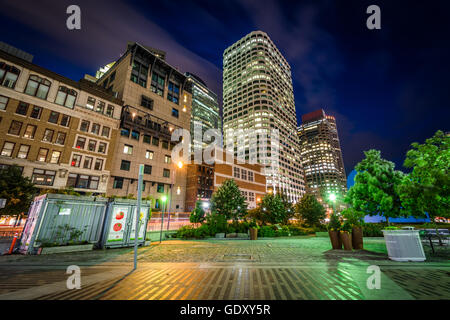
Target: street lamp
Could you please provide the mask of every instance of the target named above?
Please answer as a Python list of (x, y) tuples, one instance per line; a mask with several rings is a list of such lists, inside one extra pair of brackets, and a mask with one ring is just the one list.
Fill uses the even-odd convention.
[[(168, 225), (167, 230), (169, 230), (170, 222), (170, 216), (172, 200), (172, 193), (173, 187), (176, 181), (176, 167), (175, 169), (172, 177), (172, 182), (170, 188), (170, 194), (168, 210)], [(182, 161), (178, 161), (177, 166), (180, 169), (184, 168), (183, 167), (183, 163)], [(181, 192), (181, 190), (180, 186), (177, 190), (177, 194), (178, 196)]]
[(164, 195), (161, 197), (161, 201), (163, 202), (162, 214), (161, 217), (161, 222), (160, 239), (160, 244), (162, 240), (162, 236), (163, 222), (164, 216), (165, 204), (167, 199), (166, 195)]
[(333, 205), (333, 214), (335, 214), (335, 207), (336, 195), (333, 193), (332, 192), (329, 196), (329, 200), (332, 201)]

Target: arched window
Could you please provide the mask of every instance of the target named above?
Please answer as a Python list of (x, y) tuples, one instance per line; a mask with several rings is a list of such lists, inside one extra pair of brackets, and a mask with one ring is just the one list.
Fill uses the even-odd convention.
[(73, 109), (76, 100), (77, 94), (75, 90), (68, 88), (64, 86), (60, 86), (55, 100), (55, 103)]
[(20, 73), (19, 69), (13, 66), (7, 64), (3, 62), (0, 62), (0, 84), (3, 86), (14, 89), (17, 80)]
[(42, 99), (46, 99), (48, 94), (48, 93), (51, 83), (49, 80), (42, 78), (36, 75), (31, 75), (29, 78), (25, 91), (25, 93)]

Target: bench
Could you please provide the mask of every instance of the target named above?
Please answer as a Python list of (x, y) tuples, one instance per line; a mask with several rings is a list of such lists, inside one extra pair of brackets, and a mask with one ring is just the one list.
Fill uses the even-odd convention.
[(423, 229), (425, 230), (420, 230), (419, 234), (424, 244), (428, 244), (429, 243), (433, 253), (435, 253), (434, 246), (434, 244), (438, 244), (440, 246), (448, 246), (450, 237), (450, 231), (447, 229)]

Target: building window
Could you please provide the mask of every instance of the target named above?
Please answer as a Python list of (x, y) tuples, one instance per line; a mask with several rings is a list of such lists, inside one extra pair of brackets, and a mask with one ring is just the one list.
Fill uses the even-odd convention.
[(163, 177), (168, 178), (170, 178), (170, 171), (169, 169), (165, 169), (164, 167), (163, 172)]
[(164, 184), (158, 183), (157, 188), (157, 192), (160, 193), (164, 193)]
[(120, 170), (129, 171), (130, 169), (131, 163), (130, 161), (122, 160), (121, 163)]
[(142, 87), (146, 88), (148, 72), (148, 66), (142, 63), (135, 60), (134, 59), (133, 63), (131, 75), (131, 81), (132, 81), (142, 86)]
[(101, 101), (98, 101), (98, 103), (95, 111), (99, 113), (103, 114), (105, 109), (105, 102)]
[(152, 152), (154, 151), (147, 150), (145, 156), (146, 159), (153, 160), (154, 153)]
[(125, 154), (132, 155), (133, 153), (133, 146), (131, 145), (124, 145), (123, 153)]
[(89, 96), (87, 100), (86, 107), (87, 108), (91, 110), (93, 110), (95, 105), (95, 101), (96, 101), (94, 98)]
[(100, 124), (94, 123), (93, 124), (91, 129), (91, 133), (97, 135), (99, 135), (100, 131)]
[(99, 177), (95, 176), (91, 176), (71, 173), (68, 177), (67, 183), (67, 187), (70, 187), (84, 189), (97, 189), (99, 184)]
[(26, 138), (30, 139), (34, 139), (35, 131), (36, 133), (36, 126), (28, 124), (27, 126), (23, 137)]
[(167, 99), (172, 102), (178, 104), (179, 102), (179, 94), (180, 86), (176, 84), (169, 81)]
[(59, 113), (54, 111), (51, 111), (48, 121), (50, 123), (56, 124), (58, 123)]
[(43, 185), (52, 186), (54, 182), (54, 179), (56, 175), (56, 171), (47, 170), (39, 169), (34, 169), (33, 171), (32, 178), (32, 182), (37, 185)]
[(75, 148), (80, 149), (84, 149), (86, 141), (86, 138), (82, 137), (78, 137), (76, 143)]
[(101, 159), (97, 158), (95, 162), (94, 169), (94, 170), (101, 171), (103, 168), (103, 159)]
[(93, 160), (93, 157), (87, 157), (87, 155), (84, 159), (83, 166), (84, 169), (91, 169)]
[(4, 96), (0, 96), (0, 110), (5, 110), (8, 102), (9, 100), (10, 99)]
[(169, 142), (165, 140), (163, 140), (162, 143), (162, 148), (167, 149), (169, 148)]
[(29, 104), (28, 104), (24, 102), (20, 102), (16, 110), (16, 113), (22, 115), (27, 115), (27, 111), (28, 111)]
[(78, 154), (74, 154), (72, 158), (71, 165), (71, 166), (76, 167), (80, 167), (82, 156)]
[(73, 109), (77, 95), (77, 92), (64, 86), (60, 86), (55, 100), (55, 103)]
[(50, 163), (54, 164), (58, 164), (59, 163), (60, 155), (61, 157), (61, 152), (59, 151), (53, 151), (51, 155)]
[(65, 127), (69, 127), (70, 121), (70, 116), (66, 115), (63, 114), (60, 122), (60, 125)]
[(35, 75), (31, 75), (29, 78), (26, 88), (24, 92), (29, 95), (34, 96), (35, 96), (42, 99), (46, 99), (51, 83), (48, 79), (41, 78)]
[(109, 103), (106, 110), (106, 115), (110, 117), (113, 117), (114, 113), (114, 106), (110, 105)]
[(138, 131), (132, 130), (131, 134), (131, 138), (139, 141), (140, 133)]
[(5, 142), (2, 149), (1, 154), (2, 156), (11, 157), (14, 149), (15, 143), (9, 142)]
[(171, 156), (165, 155), (165, 162), (166, 164), (170, 164), (171, 162)]
[(104, 137), (109, 138), (110, 132), (110, 128), (105, 126), (103, 126), (102, 130), (102, 134), (100, 134)]
[(165, 78), (165, 77), (157, 73), (153, 72), (152, 76), (151, 87), (152, 92), (153, 92), (161, 96), (161, 98), (164, 94)]
[(179, 117), (179, 113), (178, 109), (174, 108), (172, 108), (172, 116), (177, 118)]
[(22, 125), (22, 122), (13, 120), (11, 123), (8, 133), (12, 135), (14, 135), (19, 136), (20, 134), (21, 129)]
[(247, 180), (247, 171), (243, 169), (241, 171), (241, 177), (243, 180)]
[(120, 131), (121, 136), (129, 137), (130, 135), (130, 130), (125, 128), (121, 129), (121, 133)]
[(36, 119), (40, 119), (41, 117), (42, 112), (42, 108), (37, 106), (33, 106), (30, 116), (32, 118)]
[(88, 147), (88, 151), (94, 152), (96, 151), (96, 147), (97, 141), (93, 140), (89, 140)]
[(159, 138), (155, 137), (152, 137), (152, 144), (155, 146), (159, 146)]
[(240, 178), (240, 169), (238, 167), (234, 167), (234, 177), (236, 178)]
[(148, 165), (144, 165), (144, 174), (151, 174), (152, 172), (152, 166)]
[(28, 145), (21, 145), (18, 152), (17, 157), (18, 158), (22, 159), (26, 159), (28, 157), (29, 149), (30, 151), (30, 146)]
[(90, 122), (86, 120), (82, 120), (80, 126), (80, 131), (84, 132), (88, 132), (89, 131), (90, 123)]
[(41, 162), (45, 162), (47, 158), (48, 152), (49, 150), (44, 148), (40, 148), (39, 151), (37, 158), (37, 161)]
[(147, 97), (143, 95), (141, 97), (141, 106), (150, 110), (153, 110), (153, 101), (152, 99)]
[(52, 138), (53, 138), (54, 131), (50, 129), (45, 129), (44, 135), (42, 139), (42, 141), (47, 142), (52, 142)]
[(106, 149), (107, 145), (106, 143), (100, 142), (99, 145), (98, 152), (104, 154), (106, 153)]
[(57, 135), (56, 139), (55, 144), (62, 145), (64, 145), (65, 141), (66, 133), (62, 132), (58, 132)]
[(252, 171), (248, 171), (248, 180), (250, 181), (254, 181), (254, 173)]
[(0, 84), (3, 86), (10, 88), (14, 88), (17, 80), (20, 73), (19, 69), (13, 66), (8, 65), (2, 62), (0, 62)]
[(149, 144), (151, 143), (151, 136), (149, 135), (144, 134), (143, 137), (143, 142)]
[(122, 189), (123, 187), (123, 185), (124, 179), (119, 177), (115, 177), (114, 180), (113, 185), (113, 189)]

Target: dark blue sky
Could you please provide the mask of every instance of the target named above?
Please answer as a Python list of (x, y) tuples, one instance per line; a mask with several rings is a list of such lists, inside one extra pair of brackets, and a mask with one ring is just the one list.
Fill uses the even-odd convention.
[[(450, 18), (450, 3), (446, 1), (364, 0), (304, 1), (238, 0), (168, 1), (8, 1), (0, 0), (0, 39), (35, 55), (34, 62), (77, 81), (86, 73), (94, 74), (98, 67), (117, 59), (124, 50), (128, 41), (134, 41), (167, 51), (167, 61), (181, 70), (196, 73), (206, 81), (209, 87), (222, 96), (222, 54), (225, 48), (253, 30), (266, 31), (291, 65), (298, 121), (303, 114), (322, 107), (329, 114), (336, 116), (347, 173), (363, 158), (363, 151), (372, 148), (380, 149), (384, 158), (394, 161), (400, 169), (411, 141), (422, 142), (438, 129), (449, 131), (450, 107)], [(71, 4), (79, 4), (82, 14), (82, 29), (78, 31), (66, 30), (66, 7)], [(381, 30), (367, 30), (366, 25), (366, 7), (375, 3), (381, 7)]]

